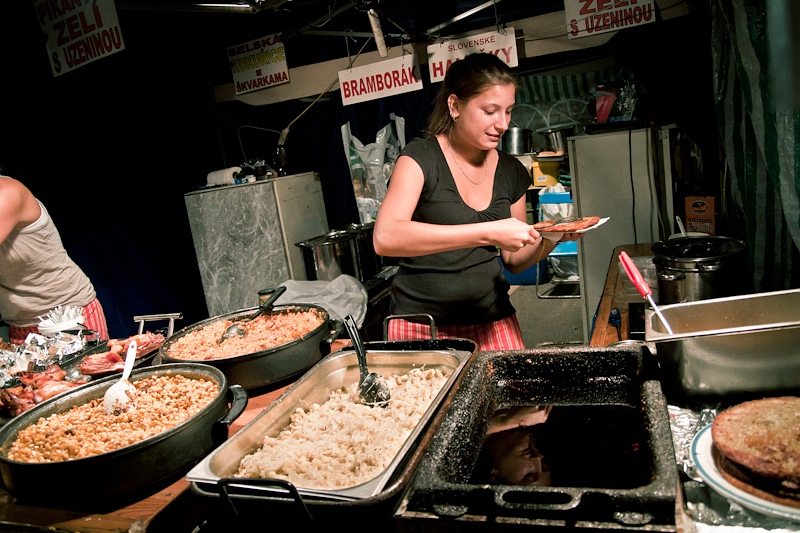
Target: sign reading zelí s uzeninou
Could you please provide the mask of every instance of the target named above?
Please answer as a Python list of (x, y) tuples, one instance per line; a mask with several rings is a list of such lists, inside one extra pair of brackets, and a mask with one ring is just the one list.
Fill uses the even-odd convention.
[(514, 29), (510, 27), (501, 32), (488, 32), (463, 38), (449, 40), (439, 43), (432, 44), (427, 47), (429, 74), (432, 83), (443, 81), (446, 73), (452, 63), (473, 53), (490, 53), (495, 55), (511, 67), (518, 67), (518, 57)]
[(656, 16), (654, 0), (565, 0), (564, 4), (569, 38), (574, 39), (650, 23), (656, 21)]
[(339, 71), (338, 75), (343, 105), (347, 105), (385, 97), (419, 90), (423, 87), (419, 71), (419, 65), (416, 54), (405, 54), (399, 57)]
[(232, 73), (235, 90), (237, 95), (289, 82), (288, 68), (285, 51), (280, 32), (271, 35), (229, 47), (227, 53)]
[(125, 49), (114, 0), (74, 0), (62, 1), (42, 0), (33, 3), (36, 16), (42, 31), (47, 37), (46, 46), (53, 76), (58, 76)]

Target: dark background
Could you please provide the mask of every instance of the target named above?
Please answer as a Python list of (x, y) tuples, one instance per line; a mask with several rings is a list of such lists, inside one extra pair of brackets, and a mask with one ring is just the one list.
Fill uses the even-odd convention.
[[(407, 139), (420, 134), (435, 90), (428, 82), (426, 69), (422, 67), (424, 90), (344, 107), (337, 88), (310, 108), (311, 98), (258, 107), (237, 102), (215, 103), (212, 87), (232, 81), (225, 47), (282, 31), (290, 68), (348, 55), (344, 37), (303, 36), (310, 23), (323, 24), (329, 2), (285, 2), (285, 9), (248, 14), (155, 10), (152, 4), (116, 4), (126, 50), (53, 78), (41, 32), (30, 1), (6, 0), (0, 4), (0, 169), (25, 183), (49, 209), (68, 252), (92, 279), (107, 317), (112, 338), (136, 333), (133, 315), (180, 312), (185, 316), (175, 327), (183, 327), (208, 317), (183, 197), (205, 183), (208, 172), (258, 158), (271, 159), (280, 131), (305, 111), (292, 126), (286, 144), (292, 173), (316, 171), (321, 175), (330, 228), (339, 228), (358, 219), (339, 128), (349, 120), (354, 136), (367, 145), (394, 113), (405, 118)], [(588, 55), (613, 57), (637, 74), (650, 102), (649, 118), (660, 124), (676, 123), (714, 155), (716, 144), (711, 85), (709, 33), (704, 11), (695, 9), (692, 15), (622, 31), (601, 49), (520, 60), (519, 72), (541, 72), (586, 60)], [(426, 42), (425, 31), (483, 2), (399, 0), (377, 3), (402, 29), (382, 23), (390, 46), (396, 33), (413, 42)], [(504, 1), (495, 5), (501, 23), (563, 9), (563, 2)], [(370, 31), (364, 2), (338, 3), (350, 7), (320, 27), (326, 30)], [(492, 26), (496, 20), (493, 8), (446, 28), (446, 34)], [(353, 55), (366, 41), (360, 37), (348, 45)]]

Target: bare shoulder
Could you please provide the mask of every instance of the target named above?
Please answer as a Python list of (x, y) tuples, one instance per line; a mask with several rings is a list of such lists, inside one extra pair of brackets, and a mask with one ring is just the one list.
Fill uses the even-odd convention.
[(18, 180), (10, 177), (2, 176), (0, 179), (0, 218), (6, 225), (11, 224), (15, 227), (23, 226), (36, 221), (39, 217), (41, 213), (37, 200), (28, 188)]

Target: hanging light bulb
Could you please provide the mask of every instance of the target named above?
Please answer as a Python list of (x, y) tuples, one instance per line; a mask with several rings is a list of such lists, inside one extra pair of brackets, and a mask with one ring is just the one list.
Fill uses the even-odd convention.
[(379, 18), (377, 12), (373, 9), (368, 9), (368, 15), (380, 57), (387, 57), (388, 53), (385, 42), (384, 35), (381, 28)]

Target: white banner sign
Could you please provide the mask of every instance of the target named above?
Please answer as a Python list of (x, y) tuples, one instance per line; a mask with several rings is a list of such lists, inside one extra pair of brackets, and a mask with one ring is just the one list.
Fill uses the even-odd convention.
[(289, 82), (289, 78), (284, 46), (279, 33), (227, 48), (227, 53), (231, 68), (236, 95), (258, 90), (275, 85)]
[(423, 88), (416, 54), (408, 54), (403, 56), (345, 70), (339, 71), (338, 75), (343, 105), (347, 105), (404, 93), (412, 92)]
[(435, 43), (427, 47), (429, 72), (431, 83), (443, 81), (447, 71), (452, 63), (473, 53), (480, 52), (493, 53), (511, 67), (518, 67), (518, 56), (514, 32), (514, 28), (505, 28), (505, 34), (497, 32), (489, 32), (459, 39), (449, 40), (442, 43)]
[(51, 64), (51, 69), (54, 77), (73, 70), (102, 58), (125, 49), (114, 0), (95, 0), (91, 2), (54, 2), (50, 0), (43, 0), (34, 3), (35, 12), (42, 31), (47, 37), (46, 47)]
[(656, 18), (654, 0), (565, 0), (564, 4), (569, 37), (573, 39), (622, 29), (654, 22)]

